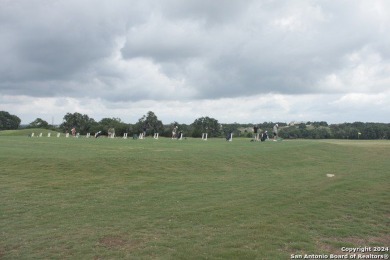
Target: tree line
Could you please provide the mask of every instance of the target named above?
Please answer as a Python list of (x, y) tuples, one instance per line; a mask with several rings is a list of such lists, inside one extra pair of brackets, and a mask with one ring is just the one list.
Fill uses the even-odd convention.
[[(222, 137), (229, 133), (233, 133), (237, 137), (245, 137), (252, 138), (254, 125), (258, 126), (260, 132), (268, 131), (272, 136), (272, 128), (277, 123), (279, 126), (279, 137), (289, 139), (301, 138), (306, 139), (390, 139), (390, 124), (382, 123), (368, 123), (360, 122), (336, 124), (329, 124), (325, 121), (292, 123), (288, 124), (283, 122), (266, 122), (253, 124), (242, 124), (238, 123), (224, 124), (219, 123), (216, 119), (208, 117), (200, 117), (190, 124), (181, 124), (177, 122), (173, 122), (169, 124), (164, 124), (158, 118), (154, 112), (150, 111), (144, 115), (134, 124), (125, 123), (119, 118), (104, 118), (99, 121), (96, 121), (85, 114), (76, 113), (67, 113), (63, 118), (63, 122), (58, 126), (54, 126), (39, 117), (24, 128), (43, 128), (55, 131), (69, 132), (74, 126), (81, 135), (89, 133), (95, 133), (99, 131), (105, 136), (110, 132), (115, 131), (116, 136), (122, 136), (125, 132), (130, 136), (145, 132), (147, 136), (158, 132), (160, 136), (170, 137), (172, 133), (172, 129), (177, 126), (178, 130), (183, 133), (185, 137), (201, 137), (203, 133), (208, 133), (208, 137)], [(5, 111), (0, 111), (0, 130), (10, 130), (22, 128), (20, 118)]]

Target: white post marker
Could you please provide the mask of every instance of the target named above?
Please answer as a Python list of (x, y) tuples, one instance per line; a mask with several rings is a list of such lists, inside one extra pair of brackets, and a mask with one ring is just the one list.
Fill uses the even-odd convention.
[(202, 133), (202, 140), (208, 141), (207, 140), (208, 134), (206, 133)]
[(57, 133), (57, 138), (61, 137), (60, 136), (60, 133)]
[(90, 138), (90, 133), (87, 133), (86, 136), (86, 138)]
[(40, 132), (39, 137), (42, 137), (42, 133), (41, 134)]
[(49, 132), (47, 136), (47, 137), (51, 137), (51, 133)]
[(66, 133), (66, 136), (64, 137), (68, 138), (69, 137), (69, 133)]
[(34, 133), (33, 134), (32, 132), (31, 137), (34, 137)]
[(128, 134), (126, 133), (123, 134), (123, 139), (127, 139)]
[(76, 138), (79, 138), (80, 134), (81, 133), (77, 133), (76, 136)]
[(183, 136), (183, 134), (181, 132), (179, 140), (182, 140)]
[(229, 142), (231, 142), (233, 138), (233, 133), (231, 133), (230, 136)]

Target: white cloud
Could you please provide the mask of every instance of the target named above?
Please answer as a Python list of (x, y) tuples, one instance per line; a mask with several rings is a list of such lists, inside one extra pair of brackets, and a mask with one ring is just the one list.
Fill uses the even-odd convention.
[(324, 88), (327, 88), (329, 92), (342, 92), (346, 93), (352, 91), (352, 92), (367, 93), (376, 93), (386, 91), (390, 85), (390, 63), (387, 63), (378, 52), (368, 47), (365, 47), (360, 50), (354, 51), (345, 55), (343, 58), (344, 64), (343, 68), (330, 74), (325, 76), (318, 84)]

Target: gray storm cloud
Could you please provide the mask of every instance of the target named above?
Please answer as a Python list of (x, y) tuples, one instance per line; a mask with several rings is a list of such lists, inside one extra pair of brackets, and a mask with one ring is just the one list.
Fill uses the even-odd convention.
[(38, 97), (87, 97), (105, 99), (112, 102), (138, 100), (216, 99), (228, 97), (239, 97), (270, 93), (290, 94), (343, 93), (355, 92), (368, 93), (386, 90), (390, 81), (389, 40), (389, 1), (345, 1), (341, 2), (317, 1), (184, 1), (173, 0), (159, 1), (113, 1), (109, 2), (83, 1), (1, 1), (0, 53), (2, 60), (0, 67), (0, 95), (22, 95)]

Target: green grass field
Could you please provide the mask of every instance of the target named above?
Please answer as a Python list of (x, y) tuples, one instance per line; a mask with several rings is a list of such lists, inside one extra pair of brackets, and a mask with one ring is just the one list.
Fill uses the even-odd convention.
[(290, 141), (255, 143), (245, 139), (234, 139), (232, 143), (219, 139), (202, 140), (192, 139), (179, 141), (164, 138), (139, 140), (50, 137), (34, 138), (1, 135), (0, 143), (0, 259), (290, 259), (292, 254), (343, 254), (341, 247), (390, 246), (390, 141), (295, 140)]

